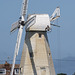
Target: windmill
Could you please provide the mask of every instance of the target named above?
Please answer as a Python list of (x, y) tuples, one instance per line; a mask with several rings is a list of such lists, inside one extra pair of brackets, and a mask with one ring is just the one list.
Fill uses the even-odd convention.
[(13, 75), (14, 68), (16, 59), (16, 56), (18, 55), (21, 39), (24, 25), (25, 27), (26, 34), (25, 38), (24, 45), (23, 49), (22, 54), (20, 65), (20, 71), (19, 75), (55, 75), (55, 72), (53, 63), (51, 54), (48, 41), (47, 35), (47, 31), (50, 31), (51, 29), (51, 25), (58, 26), (50, 23), (50, 22), (56, 20), (59, 16), (60, 18), (60, 9), (58, 6), (55, 10), (51, 16), (50, 18), (48, 14), (34, 14), (28, 15), (27, 20), (25, 20), (25, 18), (27, 11), (28, 0), (23, 0), (23, 2), (21, 16), (19, 19), (19, 21), (18, 21), (13, 24), (12, 23), (11, 32), (12, 32), (16, 30), (17, 29), (19, 29), (17, 37), (17, 41), (16, 43), (14, 55), (12, 67), (11, 71), (11, 75)]

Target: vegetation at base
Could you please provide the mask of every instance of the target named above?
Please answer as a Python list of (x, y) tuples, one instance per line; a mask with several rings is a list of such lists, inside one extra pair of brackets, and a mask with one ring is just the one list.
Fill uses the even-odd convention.
[(74, 74), (71, 75), (75, 75), (75, 71)]
[(61, 73), (59, 74), (56, 75), (66, 75), (68, 74)]

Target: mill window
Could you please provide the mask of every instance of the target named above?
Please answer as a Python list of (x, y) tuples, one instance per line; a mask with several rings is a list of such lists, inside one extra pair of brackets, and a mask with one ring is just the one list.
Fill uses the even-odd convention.
[(16, 68), (15, 70), (15, 74), (19, 74), (19, 68)]
[(30, 53), (30, 58), (34, 57), (33, 56), (33, 52)]
[(43, 35), (39, 34), (39, 38), (41, 38), (41, 36)]

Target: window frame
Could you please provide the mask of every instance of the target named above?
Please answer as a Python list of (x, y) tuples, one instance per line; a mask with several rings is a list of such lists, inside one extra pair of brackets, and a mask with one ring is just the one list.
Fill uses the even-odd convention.
[[(15, 74), (20, 74), (19, 73), (19, 68), (15, 68), (14, 71)], [(16, 70), (18, 70), (18, 73), (17, 72)]]
[[(6, 73), (6, 69), (5, 68), (1, 68), (0, 70), (0, 74), (7, 74)], [(1, 73), (1, 70), (5, 70), (3, 71), (2, 72), (4, 73)]]

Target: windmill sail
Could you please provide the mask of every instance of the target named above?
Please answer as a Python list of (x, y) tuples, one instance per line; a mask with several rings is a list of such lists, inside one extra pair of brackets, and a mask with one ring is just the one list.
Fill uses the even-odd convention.
[(21, 19), (17, 22), (12, 25), (11, 32), (17, 29), (18, 27), (19, 29), (17, 37), (17, 40), (15, 48), (14, 56), (13, 61), (11, 72), (11, 74), (9, 75), (13, 75), (14, 68), (16, 59), (16, 57), (18, 54), (21, 40), (23, 29), (24, 23), (23, 25), (24, 21), (25, 18), (24, 18), (26, 14), (27, 10), (27, 6), (28, 2), (27, 4), (28, 0), (23, 0), (23, 4), (22, 9)]
[(20, 25), (21, 21), (24, 21), (24, 18), (27, 12), (27, 10), (28, 0), (23, 0), (23, 2), (21, 14), (21, 20), (20, 20), (12, 24), (11, 31), (12, 32), (16, 30), (16, 29), (20, 27)]
[(21, 40), (23, 28), (23, 26), (20, 26), (19, 32), (18, 33), (17, 40), (15, 48), (14, 56), (13, 61), (11, 72), (11, 75), (13, 75), (13, 72), (15, 64), (16, 57), (18, 54), (19, 49)]
[(50, 21), (53, 21), (60, 17), (60, 8), (58, 6), (50, 17)]
[(25, 16), (27, 12), (28, 0), (23, 0), (23, 2), (21, 14), (23, 16)]
[(20, 25), (18, 21), (16, 22), (13, 24), (12, 23), (11, 32), (12, 32), (16, 30), (16, 29), (20, 27)]

